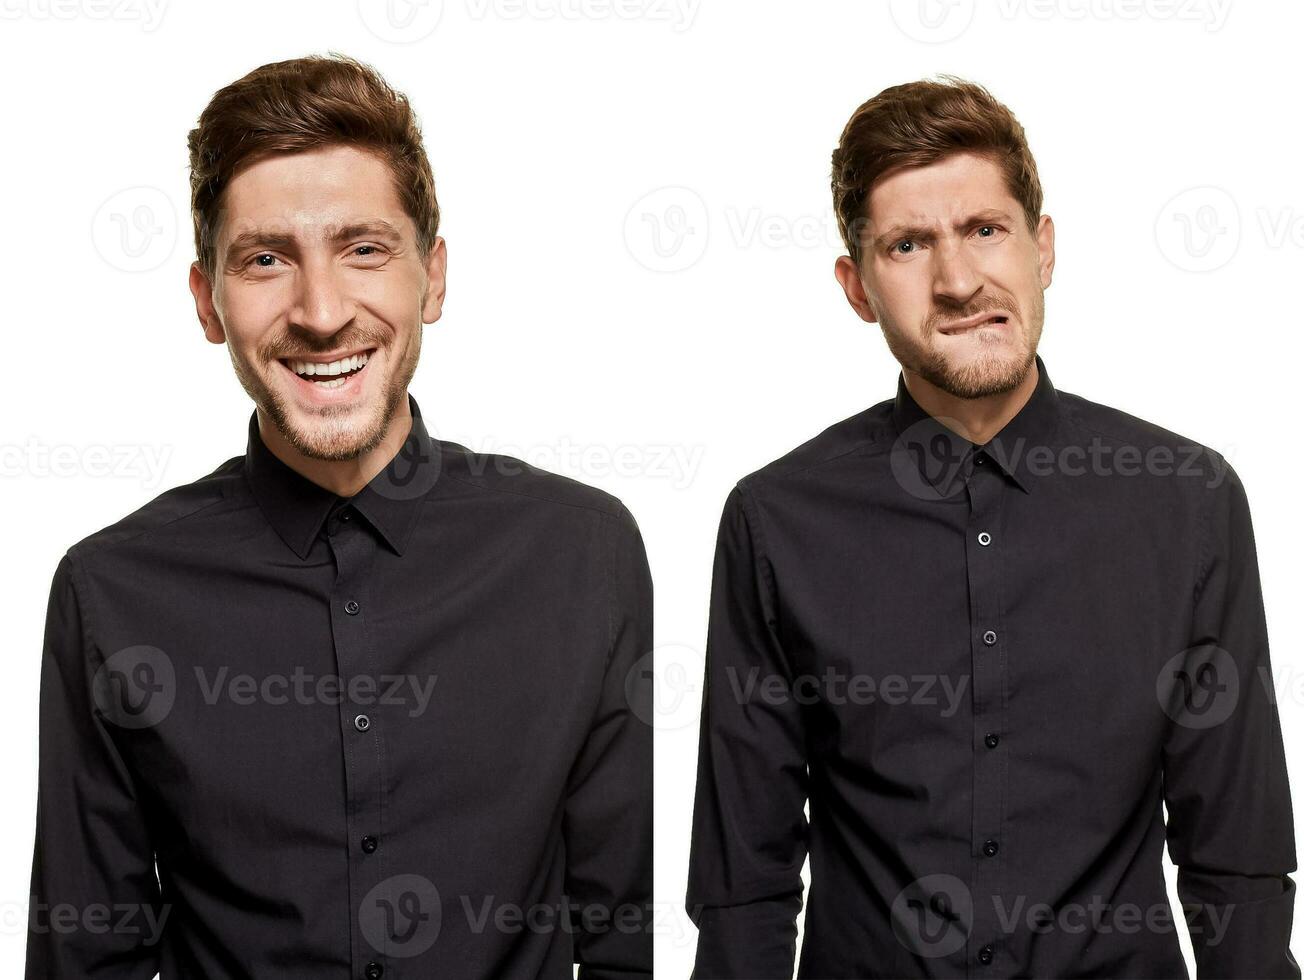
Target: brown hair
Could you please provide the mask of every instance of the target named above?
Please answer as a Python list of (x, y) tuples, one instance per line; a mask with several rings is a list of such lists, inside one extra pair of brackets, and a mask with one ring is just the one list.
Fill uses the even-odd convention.
[(392, 89), (373, 68), (345, 55), (331, 52), (326, 56), (316, 55), (263, 65), (215, 93), (188, 137), (191, 178), (191, 202), (197, 258), (211, 281), (215, 271), (215, 250), (224, 189), (241, 169), (273, 154), (293, 153), (342, 143), (372, 152), (389, 164), (398, 198), (416, 226), (417, 246), (423, 259), (428, 255), (438, 231), (439, 211), (431, 168), (423, 146), (419, 122), (406, 97)]
[(857, 266), (861, 263), (860, 233), (868, 219), (868, 200), (874, 181), (897, 169), (929, 165), (952, 153), (967, 151), (986, 155), (1001, 168), (1007, 188), (1021, 206), (1030, 231), (1035, 234), (1042, 207), (1042, 192), (1036, 166), (1021, 125), (1010, 111), (981, 86), (951, 75), (938, 75), (942, 81), (922, 80), (889, 87), (860, 106), (847, 123), (832, 157), (832, 188), (835, 212), (844, 243)]

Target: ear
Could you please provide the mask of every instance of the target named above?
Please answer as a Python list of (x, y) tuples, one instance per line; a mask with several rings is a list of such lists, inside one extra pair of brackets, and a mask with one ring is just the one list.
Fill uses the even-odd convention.
[(865, 291), (858, 266), (849, 255), (842, 255), (835, 262), (835, 277), (842, 287), (848, 302), (858, 315), (868, 323), (876, 323), (878, 319)]
[(434, 323), (440, 318), (446, 291), (446, 249), (445, 240), (437, 235), (431, 248), (426, 263), (426, 271), (428, 282), (422, 305), (422, 323), (427, 324)]
[(189, 285), (195, 301), (197, 314), (206, 338), (212, 343), (219, 344), (226, 342), (225, 330), (215, 308), (212, 286), (207, 276), (197, 260), (190, 266)]
[(1040, 219), (1036, 238), (1038, 247), (1040, 280), (1043, 289), (1048, 288), (1051, 284), (1055, 260), (1054, 243), (1054, 228), (1052, 218), (1048, 215), (1042, 215)]

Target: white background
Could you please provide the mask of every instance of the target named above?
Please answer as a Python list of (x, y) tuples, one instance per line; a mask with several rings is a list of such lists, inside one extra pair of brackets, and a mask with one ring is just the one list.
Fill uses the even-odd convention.
[(655, 577), (662, 713), (656, 739), (658, 976), (687, 977), (696, 936), (683, 911), (710, 563), (721, 505), (733, 482), (834, 422), (893, 395), (898, 371), (877, 330), (853, 316), (831, 274), (839, 246), (828, 185), (830, 151), (853, 108), (886, 86), (946, 71), (985, 83), (1023, 122), (1037, 160), (1059, 248), (1040, 353), (1056, 386), (1143, 417), (1224, 452), (1243, 478), (1252, 506), (1295, 798), (1304, 800), (1298, 439), (1300, 285), (1304, 238), (1299, 135), (1301, 6), (1228, 0), (1033, 0), (786, 3), (731, 0), (443, 0), (443, 4), (124, 0), (0, 0), (0, 58), (6, 66), (0, 167), (6, 252), (0, 283), (7, 340), (2, 433), (5, 543), (0, 582), (10, 629), (0, 665), (5, 806), (0, 811), (0, 974), (18, 976), (22, 963), (34, 812), (38, 671), (49, 578), (65, 548), (172, 486), (194, 480), (243, 450), (250, 404), (221, 350), (202, 339), (185, 279), (192, 256), (185, 136), (214, 90), (266, 62), (337, 49), (373, 64), (416, 105), (436, 177), (450, 259), (445, 316), (428, 331), (413, 390), (434, 433), (478, 449), (507, 452), (617, 493), (640, 520)]

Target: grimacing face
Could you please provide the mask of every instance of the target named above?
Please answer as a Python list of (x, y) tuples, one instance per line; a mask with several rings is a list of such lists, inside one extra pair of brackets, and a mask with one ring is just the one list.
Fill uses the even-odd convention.
[[(853, 309), (867, 322), (878, 322), (890, 350), (903, 368), (953, 396), (969, 399), (1004, 393), (1017, 387), (1033, 365), (1044, 321), (1044, 290), (1050, 286), (1054, 262), (1054, 229), (1050, 216), (1041, 215), (1035, 235), (1030, 232), (1021, 207), (1007, 189), (997, 163), (982, 155), (959, 151), (927, 166), (895, 170), (875, 183), (868, 199), (860, 267), (848, 255), (838, 258), (834, 271)], [(969, 318), (983, 322), (973, 326), (957, 327)]]
[[(406, 392), (420, 356), (422, 326), (440, 318), (445, 291), (446, 249), (439, 237), (424, 261), (417, 251), (416, 226), (400, 204), (387, 163), (377, 156), (350, 146), (338, 145), (260, 160), (238, 173), (225, 190), (216, 246), (214, 281), (210, 283), (197, 262), (191, 267), (190, 284), (207, 340), (226, 344), (238, 379), (260, 411), (298, 452), (318, 460), (350, 460), (369, 452), (381, 443), (395, 416), (406, 413)], [(301, 374), (307, 361), (322, 373)]]

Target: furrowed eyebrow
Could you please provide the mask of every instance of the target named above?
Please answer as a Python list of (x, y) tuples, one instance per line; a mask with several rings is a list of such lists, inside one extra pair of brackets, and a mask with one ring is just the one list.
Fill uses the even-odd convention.
[[(334, 244), (355, 238), (367, 237), (387, 240), (394, 243), (401, 242), (402, 236), (398, 229), (391, 223), (382, 219), (371, 221), (359, 222), (343, 226), (328, 233), (327, 240)], [(253, 247), (262, 248), (287, 248), (295, 244), (297, 238), (282, 233), (257, 230), (252, 230), (238, 235), (228, 244), (228, 254)]]
[[(900, 240), (911, 239), (930, 240), (934, 234), (932, 226), (908, 224), (894, 224), (874, 239), (874, 247), (878, 248)], [(984, 209), (962, 219), (953, 226), (956, 231), (961, 231), (973, 224), (990, 221), (1000, 221), (1012, 224), (1012, 218), (1004, 212), (996, 209)]]

